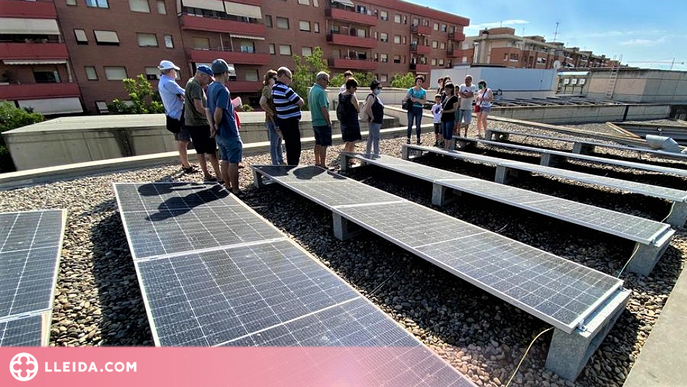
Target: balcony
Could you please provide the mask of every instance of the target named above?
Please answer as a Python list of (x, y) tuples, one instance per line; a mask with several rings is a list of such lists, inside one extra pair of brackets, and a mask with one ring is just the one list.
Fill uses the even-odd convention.
[(415, 64), (411, 63), (409, 66), (409, 70), (413, 70), (417, 73), (424, 73), (428, 74), (429, 73), (431, 68), (429, 64)]
[(352, 69), (364, 71), (372, 71), (378, 69), (379, 62), (375, 61), (362, 59), (357, 59), (333, 58), (328, 60), (329, 67), (340, 69)]
[(191, 49), (190, 52), (191, 61), (197, 63), (209, 63), (216, 59), (220, 58), (223, 59), (229, 63), (252, 65), (267, 65), (270, 59), (270, 55), (266, 53), (257, 53), (241, 52), (217, 49), (218, 50)]
[(431, 47), (429, 46), (422, 45), (416, 44), (412, 44), (411, 43), (410, 48), (411, 53), (416, 53), (420, 55), (429, 55), (431, 51)]
[(262, 88), (264, 84), (260, 81), (229, 81), (224, 84), (228, 88), (231, 93), (258, 93)]
[(54, 2), (50, 1), (27, 1), (5, 0), (0, 0), (0, 14), (3, 17), (28, 18), (41, 19), (57, 19), (57, 14)]
[(39, 83), (37, 84), (0, 84), (0, 100), (15, 100), (42, 99), (66, 97), (79, 97), (81, 94), (77, 83)]
[(61, 59), (68, 59), (68, 54), (66, 46), (64, 43), (0, 43), (0, 60), (38, 60)]
[(465, 40), (465, 36), (463, 33), (459, 32), (449, 32), (448, 37), (449, 40), (459, 41), (463, 41)]
[(371, 49), (376, 48), (378, 43), (377, 40), (370, 38), (363, 38), (356, 36), (346, 35), (333, 32), (327, 35), (327, 40), (330, 44), (346, 46), (365, 48)]
[(448, 49), (447, 52), (449, 58), (461, 58), (465, 56), (466, 56), (467, 50), (455, 49)]
[(250, 23), (221, 19), (202, 17), (187, 15), (181, 15), (181, 24), (183, 29), (187, 30), (208, 31), (224, 33), (231, 33), (257, 36), (264, 37), (266, 33), (266, 28), (264, 24)]
[(420, 35), (428, 36), (432, 34), (432, 31), (430, 26), (411, 25), (411, 33), (414, 33)]
[(325, 16), (332, 19), (342, 21), (358, 24), (372, 26), (376, 26), (378, 20), (376, 16), (359, 13), (357, 12), (334, 8), (329, 8), (325, 10)]

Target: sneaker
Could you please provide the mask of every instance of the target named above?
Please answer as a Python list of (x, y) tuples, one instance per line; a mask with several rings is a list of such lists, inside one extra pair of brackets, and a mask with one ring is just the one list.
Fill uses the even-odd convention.
[(421, 139), (417, 139), (416, 143), (417, 145), (421, 145)]
[(239, 163), (238, 164), (238, 169), (241, 169), (245, 168), (245, 165), (241, 162)]
[(189, 165), (189, 167), (183, 167), (182, 165), (182, 171), (185, 173), (196, 173), (199, 171), (193, 167), (195, 166)]
[(407, 140), (407, 144), (411, 144), (411, 140), (409, 137)]

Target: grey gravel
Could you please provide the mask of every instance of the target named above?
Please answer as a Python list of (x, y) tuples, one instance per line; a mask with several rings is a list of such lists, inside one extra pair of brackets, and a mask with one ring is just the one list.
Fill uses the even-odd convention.
[[(549, 326), (544, 323), (371, 234), (343, 242), (332, 237), (331, 213), (277, 185), (255, 190), (247, 167), (240, 174), (241, 185), (247, 194), (246, 202), (365, 295), (417, 337), (481, 386), (504, 386), (532, 338)], [(48, 208), (66, 208), (69, 212), (55, 299), (50, 346), (149, 346), (153, 343), (135, 272), (111, 186), (113, 182), (178, 181), (201, 181), (201, 174), (183, 175), (177, 164), (88, 177), (0, 192), (0, 212)], [(431, 187), (427, 184), (372, 167), (349, 171), (348, 176), (464, 220), (615, 276), (632, 252), (632, 243), (467, 195), (462, 195), (455, 204), (442, 209), (431, 205)], [(687, 247), (685, 231), (678, 231), (670, 247), (649, 278), (624, 273), (625, 286), (633, 291), (627, 308), (575, 383), (566, 382), (544, 368), (551, 333), (546, 334), (536, 342), (513, 381), (513, 386), (621, 386), (657, 319), (683, 266)], [(515, 181), (517, 186), (658, 220), (667, 214), (668, 204), (662, 201), (541, 177), (524, 177)], [(437, 157), (425, 157), (418, 162), (492, 180), (493, 168)], [(664, 178), (648, 173), (632, 174), (609, 167), (603, 174), (686, 189), (687, 181), (679, 178)], [(405, 138), (382, 139), (381, 152), (398, 157)], [(532, 158), (525, 154), (477, 148), (471, 151), (527, 160)], [(529, 129), (523, 126), (499, 123), (492, 125), (507, 130), (540, 132), (551, 135), (556, 133)], [(336, 167), (342, 146), (334, 146), (328, 153), (328, 164)], [(264, 154), (245, 158), (246, 165), (269, 163), (269, 155)], [(313, 151), (303, 151), (302, 163), (313, 163)], [(554, 143), (528, 139), (529, 144), (556, 147)], [(433, 144), (433, 134), (424, 134), (423, 144)], [(589, 171), (589, 166), (581, 163), (572, 168)], [(620, 152), (617, 157), (634, 157)]]

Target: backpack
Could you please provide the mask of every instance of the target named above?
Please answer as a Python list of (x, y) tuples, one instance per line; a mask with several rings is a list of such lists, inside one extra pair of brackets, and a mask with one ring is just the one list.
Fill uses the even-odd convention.
[(373, 93), (369, 93), (366, 99), (361, 108), (360, 115), (360, 120), (364, 122), (367, 122), (371, 121), (373, 117), (369, 116), (367, 112), (367, 110), (368, 100), (370, 96), (373, 96), (373, 99), (371, 103), (374, 104), (376, 101), (376, 97)]
[(342, 94), (339, 94), (338, 102), (339, 100), (339, 102), (336, 109), (337, 118), (339, 122), (339, 123), (343, 123), (345, 124), (347, 119), (346, 114), (346, 104), (348, 104), (350, 100), (350, 95), (347, 97), (343, 97), (342, 99)]

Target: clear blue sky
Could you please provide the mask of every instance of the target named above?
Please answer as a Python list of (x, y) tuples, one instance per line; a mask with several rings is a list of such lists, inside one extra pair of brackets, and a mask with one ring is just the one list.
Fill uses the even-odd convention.
[[(470, 19), (470, 26), (465, 29), (466, 36), (475, 36), (480, 29), (502, 26), (514, 28), (517, 35), (535, 35), (541, 35), (552, 42), (557, 21), (559, 24), (557, 41), (564, 42), (567, 47), (579, 47), (610, 58), (622, 56), (622, 63), (638, 67), (668, 69), (671, 61), (675, 59), (674, 70), (687, 71), (687, 0), (624, 1), (620, 0), (472, 0), (405, 0), (410, 2), (456, 14)], [(636, 61), (655, 61), (642, 63)]]

